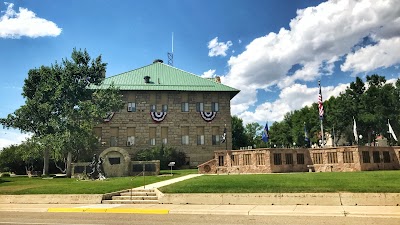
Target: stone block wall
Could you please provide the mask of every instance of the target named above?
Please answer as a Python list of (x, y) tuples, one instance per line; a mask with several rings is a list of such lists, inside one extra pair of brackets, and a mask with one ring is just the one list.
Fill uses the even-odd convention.
[[(307, 149), (303, 148), (295, 149), (287, 149), (275, 148), (263, 149), (215, 151), (213, 159), (199, 166), (199, 173), (206, 173), (210, 174), (215, 173), (274, 173), (297, 172), (305, 172), (310, 170), (316, 172), (344, 172), (374, 170), (395, 170), (400, 169), (400, 147), (383, 147), (361, 146), (342, 146), (338, 147), (315, 149)], [(367, 154), (362, 152), (368, 152), (369, 158), (369, 162), (365, 162), (363, 158)], [(380, 157), (378, 162), (374, 161), (374, 153), (376, 161)]]
[[(179, 151), (185, 152), (189, 166), (196, 166), (212, 158), (215, 150), (232, 148), (231, 133), (230, 93), (226, 92), (207, 92), (173, 91), (122, 91), (125, 107), (118, 112), (115, 113), (111, 121), (100, 124), (94, 130), (101, 134), (101, 145), (98, 150), (99, 154), (111, 146), (111, 130), (118, 130), (118, 138), (117, 146), (112, 146), (125, 149), (129, 153), (133, 161), (135, 153), (139, 150), (151, 148), (162, 145), (161, 128), (168, 129), (167, 142), (164, 146), (176, 148)], [(215, 118), (210, 122), (206, 122), (196, 110), (196, 102), (203, 102), (205, 112), (210, 112), (212, 102), (218, 102), (219, 108)], [(161, 122), (154, 122), (150, 115), (150, 105), (156, 105), (156, 111), (161, 113), (162, 105), (168, 105), (168, 110), (165, 119)], [(218, 133), (222, 136), (225, 125), (227, 129), (227, 143), (217, 143), (217, 145), (212, 145), (212, 133), (213, 127), (218, 127)], [(189, 127), (189, 145), (182, 145), (182, 127)], [(204, 127), (204, 145), (197, 145), (197, 127)], [(128, 128), (135, 130), (135, 143), (131, 146), (127, 146), (128, 136)], [(136, 106), (136, 112), (127, 112), (128, 102), (135, 102)], [(155, 145), (150, 145), (150, 129), (155, 129)], [(182, 102), (189, 102), (189, 112), (182, 112)]]

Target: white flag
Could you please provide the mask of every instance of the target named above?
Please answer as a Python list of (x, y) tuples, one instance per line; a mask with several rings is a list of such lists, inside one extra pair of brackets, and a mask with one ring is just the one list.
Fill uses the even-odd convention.
[(398, 140), (389, 122), (389, 119), (388, 121), (389, 133), (393, 135), (392, 136), (397, 142)]
[(353, 128), (354, 137), (356, 142), (358, 142), (358, 136), (357, 131), (356, 122), (353, 116), (354, 123)]

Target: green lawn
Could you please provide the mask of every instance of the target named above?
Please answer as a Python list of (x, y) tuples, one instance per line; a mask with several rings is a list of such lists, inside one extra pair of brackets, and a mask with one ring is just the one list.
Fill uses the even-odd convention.
[(364, 172), (309, 173), (274, 174), (240, 175), (207, 175), (195, 178), (160, 188), (163, 193), (312, 193), (335, 192), (359, 192), (374, 193), (378, 192), (395, 193), (400, 193), (400, 171), (366, 171)]
[(102, 181), (98, 180), (94, 181), (88, 180), (79, 180), (72, 178), (65, 178), (43, 179), (39, 177), (27, 178), (29, 177), (4, 177), (0, 178), (0, 195), (10, 194), (14, 195), (23, 194), (102, 194), (136, 187), (143, 186), (144, 182), (147, 184), (153, 183), (169, 179), (192, 173), (197, 173), (197, 170), (173, 170), (173, 176), (167, 176), (171, 172), (166, 170), (160, 172), (163, 176), (146, 176), (144, 179), (143, 176), (131, 177), (121, 177), (109, 178)]

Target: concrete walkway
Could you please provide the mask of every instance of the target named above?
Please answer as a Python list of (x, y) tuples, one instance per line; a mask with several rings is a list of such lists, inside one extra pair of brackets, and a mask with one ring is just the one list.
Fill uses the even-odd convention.
[(256, 215), (295, 216), (321, 216), (350, 217), (373, 217), (400, 218), (400, 206), (324, 206), (290, 205), (183, 205), (161, 204), (125, 204), (121, 205), (115, 204), (111, 205), (107, 204), (22, 204), (0, 204), (0, 211), (7, 212), (7, 211), (20, 212), (42, 212), (57, 213), (68, 212), (91, 213), (123, 213), (146, 214), (193, 214), (216, 215)]
[(191, 174), (180, 177), (174, 178), (167, 180), (143, 186), (141, 186), (133, 189), (151, 189), (158, 188), (172, 184), (178, 182), (189, 179), (196, 177), (202, 176), (204, 174)]

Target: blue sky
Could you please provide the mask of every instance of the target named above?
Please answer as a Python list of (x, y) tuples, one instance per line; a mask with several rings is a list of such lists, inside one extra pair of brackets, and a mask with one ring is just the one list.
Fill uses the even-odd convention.
[[(323, 99), (338, 95), (357, 76), (363, 77), (375, 73), (385, 76), (391, 82), (400, 76), (400, 4), (394, 0), (338, 0), (334, 1), (298, 0), (200, 0), (192, 0), (112, 1), (76, 0), (42, 1), (20, 0), (0, 2), (0, 103), (0, 117), (5, 117), (24, 103), (21, 93), (28, 70), (69, 58), (73, 48), (86, 48), (93, 58), (101, 54), (104, 62), (108, 63), (106, 76), (111, 76), (150, 64), (155, 59), (159, 58), (167, 62), (167, 52), (171, 51), (171, 34), (174, 33), (174, 66), (204, 77), (220, 76), (224, 84), (240, 89), (241, 93), (233, 99), (231, 113), (244, 119), (244, 123), (272, 121), (280, 121), (286, 113), (317, 101), (317, 81), (321, 79)], [(28, 135), (13, 130), (0, 129), (0, 148), (23, 141)]]

